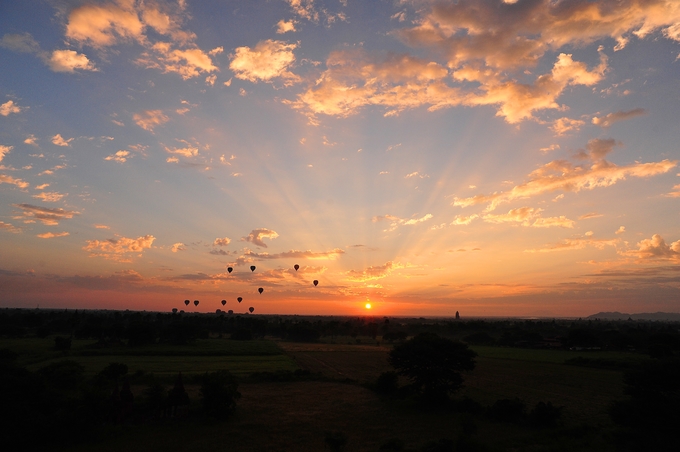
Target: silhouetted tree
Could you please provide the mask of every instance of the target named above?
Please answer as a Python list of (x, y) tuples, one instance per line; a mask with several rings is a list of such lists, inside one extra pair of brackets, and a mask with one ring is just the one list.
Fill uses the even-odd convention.
[(205, 413), (209, 416), (217, 418), (223, 418), (227, 416), (232, 412), (236, 405), (236, 400), (240, 398), (240, 394), (238, 391), (238, 383), (228, 370), (221, 370), (220, 371), (204, 374), (201, 379), (200, 391), (202, 398), (202, 402)]
[(399, 374), (409, 379), (413, 388), (428, 399), (439, 400), (448, 398), (448, 393), (457, 391), (462, 385), (463, 381), (460, 372), (474, 370), (476, 353), (468, 348), (466, 344), (441, 337), (432, 333), (422, 333), (417, 336), (397, 346), (390, 352), (389, 361)]

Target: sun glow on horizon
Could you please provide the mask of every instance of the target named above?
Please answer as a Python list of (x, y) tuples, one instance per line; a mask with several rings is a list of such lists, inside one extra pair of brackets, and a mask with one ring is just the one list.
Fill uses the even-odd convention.
[(366, 303), (365, 306), (366, 309), (369, 310), (372, 308), (371, 303)]

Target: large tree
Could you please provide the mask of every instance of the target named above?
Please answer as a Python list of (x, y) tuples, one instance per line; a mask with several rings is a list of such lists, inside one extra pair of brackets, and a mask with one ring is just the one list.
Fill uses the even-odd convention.
[(460, 372), (474, 370), (476, 353), (468, 348), (466, 344), (441, 337), (432, 333), (422, 333), (417, 336), (395, 347), (390, 353), (389, 362), (399, 374), (409, 379), (413, 388), (428, 399), (446, 399), (450, 392), (454, 392), (462, 386), (463, 380)]

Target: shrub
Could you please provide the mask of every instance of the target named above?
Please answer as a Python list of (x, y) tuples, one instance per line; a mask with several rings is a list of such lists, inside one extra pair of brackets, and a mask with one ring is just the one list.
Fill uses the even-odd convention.
[(502, 399), (498, 400), (488, 409), (488, 416), (497, 421), (504, 422), (518, 423), (524, 421), (526, 417), (526, 404), (521, 400), (517, 398), (513, 399)]
[(223, 418), (229, 415), (234, 409), (236, 405), (236, 400), (241, 397), (238, 388), (238, 384), (229, 371), (225, 370), (221, 370), (216, 372), (206, 373), (202, 376), (200, 390), (204, 411), (208, 416), (218, 418)]

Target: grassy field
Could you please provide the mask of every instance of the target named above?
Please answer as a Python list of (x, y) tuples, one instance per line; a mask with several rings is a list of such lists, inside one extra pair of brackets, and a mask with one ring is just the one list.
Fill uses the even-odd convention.
[[(225, 368), (241, 379), (240, 391), (242, 396), (232, 417), (224, 422), (206, 421), (199, 416), (185, 421), (165, 421), (152, 424), (111, 426), (108, 439), (95, 447), (101, 451), (144, 450), (317, 451), (324, 449), (324, 435), (330, 431), (341, 431), (348, 439), (347, 451), (377, 451), (389, 438), (398, 438), (411, 450), (419, 450), (429, 441), (460, 436), (463, 417), (476, 426), (475, 440), (494, 450), (568, 451), (572, 450), (613, 451), (609, 436), (613, 428), (606, 409), (615, 400), (624, 398), (622, 371), (566, 365), (563, 361), (579, 356), (619, 361), (637, 362), (646, 358), (634, 354), (602, 352), (578, 352), (490, 347), (473, 347), (478, 355), (476, 370), (465, 374), (465, 386), (458, 396), (467, 396), (486, 407), (499, 399), (519, 397), (530, 408), (541, 400), (565, 407), (562, 428), (541, 431), (518, 425), (493, 422), (481, 414), (471, 415), (449, 412), (426, 412), (407, 401), (380, 397), (366, 387), (383, 372), (391, 369), (387, 359), (391, 347), (370, 342), (301, 344), (266, 340), (240, 341), (208, 338), (186, 346), (156, 345), (138, 348), (128, 347), (94, 348), (92, 341), (73, 341), (72, 349), (66, 353), (54, 351), (54, 339), (0, 339), (0, 346), (19, 353), (19, 363), (32, 371), (64, 358), (74, 360), (84, 365), (87, 376), (93, 375), (112, 362), (126, 363), (131, 374), (140, 371), (160, 376), (168, 384), (177, 371), (189, 376)], [(244, 377), (257, 372), (293, 371), (299, 368), (312, 372), (312, 380), (280, 382), (258, 382)], [(195, 411), (199, 400), (198, 386), (189, 377), (185, 381)], [(145, 387), (140, 383), (132, 389), (140, 397)], [(90, 445), (68, 450), (93, 450)]]

